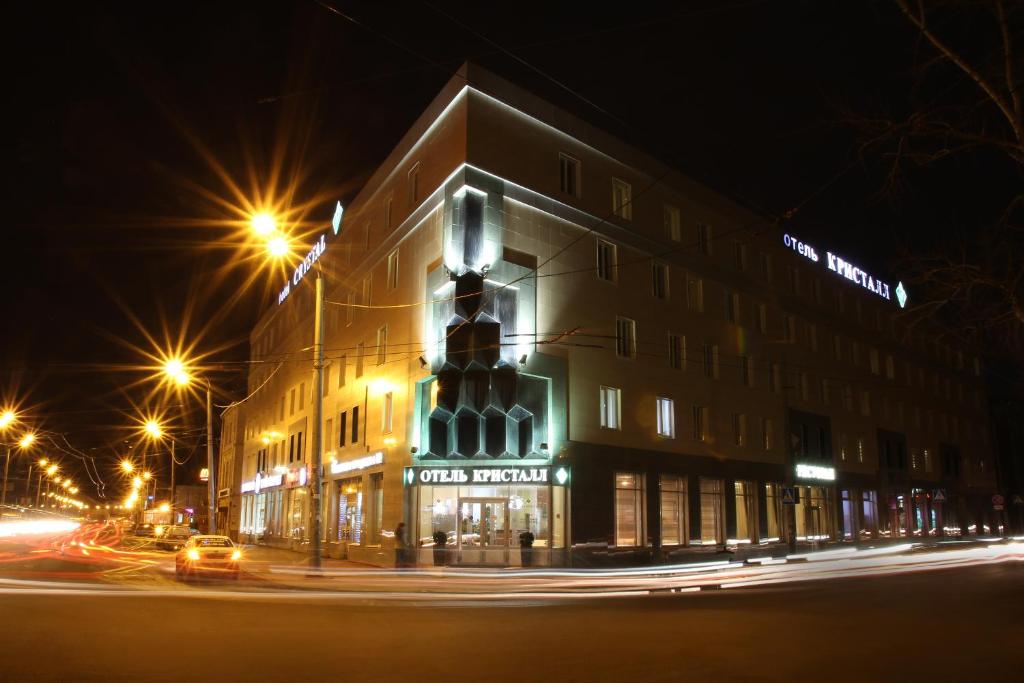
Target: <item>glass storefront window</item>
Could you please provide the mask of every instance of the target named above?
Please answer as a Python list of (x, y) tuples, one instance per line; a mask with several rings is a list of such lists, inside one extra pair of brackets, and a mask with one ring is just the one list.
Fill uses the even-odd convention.
[(367, 534), (367, 543), (371, 545), (380, 545), (383, 522), (383, 509), (384, 505), (383, 496), (383, 473), (370, 474), (370, 513)]
[(362, 481), (360, 477), (340, 480), (337, 484), (338, 498), (337, 540), (353, 544), (360, 544), (362, 540), (363, 512), (363, 498)]
[(642, 545), (643, 523), (643, 475), (636, 473), (615, 473), (615, 545), (623, 547), (634, 547)]
[(849, 490), (845, 489), (840, 491), (841, 499), (841, 505), (843, 533), (843, 538), (848, 540), (853, 538), (853, 529), (855, 517), (855, 512), (854, 503), (851, 499), (851, 494)]
[(751, 543), (757, 541), (757, 511), (756, 488), (754, 482), (734, 481), (736, 516), (736, 539), (731, 539), (738, 543)]
[(799, 494), (800, 500), (795, 506), (797, 540), (825, 540), (831, 538), (833, 525), (832, 521), (831, 488), (816, 486), (801, 486)]
[(765, 489), (766, 511), (766, 524), (767, 538), (763, 540), (769, 542), (776, 542), (782, 540), (782, 505), (779, 490), (780, 485), (777, 483), (765, 483)]
[(306, 536), (306, 506), (307, 492), (305, 488), (295, 488), (288, 491), (289, 509), (287, 522), (288, 526), (287, 535), (294, 540), (303, 540)]
[(700, 494), (701, 532), (700, 545), (716, 545), (724, 543), (724, 517), (723, 484), (722, 480), (714, 479), (700, 478)]
[(660, 478), (661, 500), (661, 542), (663, 546), (686, 545), (688, 541), (688, 531), (687, 518), (688, 502), (687, 479), (683, 477), (663, 474)]
[[(419, 490), (419, 543), (424, 546), (433, 546), (433, 533), (441, 531), (446, 533), (449, 546), (477, 547), (483, 544), (490, 546), (515, 547), (519, 545), (519, 533), (529, 530), (535, 535), (534, 548), (551, 546), (550, 531), (552, 511), (552, 489), (548, 487), (481, 487), (421, 486)], [(559, 487), (554, 495), (554, 504), (556, 519), (564, 517), (564, 489)], [(556, 547), (562, 547), (561, 532), (556, 532)]]
[(859, 531), (861, 538), (867, 538), (877, 534), (878, 530), (877, 492), (873, 491), (862, 491), (862, 526)]

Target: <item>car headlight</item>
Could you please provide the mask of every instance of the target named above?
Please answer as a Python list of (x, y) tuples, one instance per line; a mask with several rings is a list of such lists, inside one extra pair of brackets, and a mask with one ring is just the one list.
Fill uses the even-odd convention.
[(187, 550), (187, 557), (191, 560), (199, 560), (200, 556), (197, 550), (193, 549)]
[(157, 526), (155, 529), (155, 535), (158, 536), (162, 535), (164, 530), (162, 526)]
[(232, 553), (231, 558), (231, 560), (235, 561), (240, 560), (241, 556), (241, 552), (237, 550), (236, 550)]

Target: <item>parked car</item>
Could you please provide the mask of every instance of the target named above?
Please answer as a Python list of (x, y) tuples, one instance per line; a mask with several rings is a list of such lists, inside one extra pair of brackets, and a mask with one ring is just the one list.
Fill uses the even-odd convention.
[(144, 523), (134, 526), (132, 534), (138, 537), (154, 537), (156, 528), (154, 524)]
[(157, 549), (174, 550), (178, 550), (184, 546), (190, 538), (199, 532), (184, 525), (173, 525), (166, 527), (158, 527), (156, 535), (157, 539), (156, 544)]
[(186, 579), (199, 574), (215, 575), (235, 579), (239, 577), (241, 552), (227, 536), (209, 535), (196, 535), (187, 540), (175, 556), (175, 574), (180, 579)]

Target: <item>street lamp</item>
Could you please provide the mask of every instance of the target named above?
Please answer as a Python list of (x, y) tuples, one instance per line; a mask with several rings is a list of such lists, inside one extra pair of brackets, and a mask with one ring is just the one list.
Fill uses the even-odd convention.
[[(28, 476), (26, 480), (26, 499), (30, 501), (31, 499), (31, 482), (33, 463), (29, 461)], [(36, 462), (40, 469), (39, 479), (40, 483), (43, 473), (48, 462), (47, 458), (42, 458)], [(38, 508), (38, 500), (36, 506)]]
[(40, 470), (37, 482), (36, 508), (40, 507), (41, 490), (41, 486), (44, 475), (51, 477), (55, 475), (59, 467), (56, 463), (52, 463), (45, 459), (39, 460)]
[[(3, 482), (2, 490), (0, 490), (0, 506), (6, 505), (6, 496), (8, 481), (8, 474), (12, 451), (12, 446), (8, 445), (4, 467)], [(30, 447), (36, 438), (34, 433), (28, 431), (17, 443), (18, 448), (24, 450)], [(14, 414), (10, 411), (7, 411), (2, 415), (3, 424), (5, 428), (11, 424), (17, 417), (7, 417)]]
[[(173, 506), (175, 495), (175, 438), (168, 432), (155, 420), (149, 420), (145, 426), (148, 436), (155, 441), (162, 440), (165, 435), (170, 441), (170, 501)], [(190, 379), (181, 361), (173, 358), (165, 364), (165, 372), (176, 384), (183, 385), (187, 384)], [(154, 482), (154, 497), (157, 491), (156, 482)]]

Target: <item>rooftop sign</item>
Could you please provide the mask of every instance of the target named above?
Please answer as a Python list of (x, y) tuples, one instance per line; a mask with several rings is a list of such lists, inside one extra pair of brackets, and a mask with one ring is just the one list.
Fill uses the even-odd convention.
[[(825, 263), (829, 270), (887, 300), (892, 300), (889, 284), (877, 278), (841, 257), (829, 251), (825, 251)], [(812, 246), (788, 234), (783, 234), (784, 245), (805, 258), (816, 263), (820, 262), (818, 251)], [(897, 299), (901, 308), (905, 306), (907, 297), (903, 286), (900, 282), (896, 289)]]
[(292, 285), (296, 286), (323, 254), (326, 247), (325, 240), (326, 234), (321, 234), (319, 238), (314, 244), (311, 250), (303, 260), (296, 268), (292, 277), (291, 282), (287, 282), (279, 294), (279, 305), (283, 303), (290, 293)]

